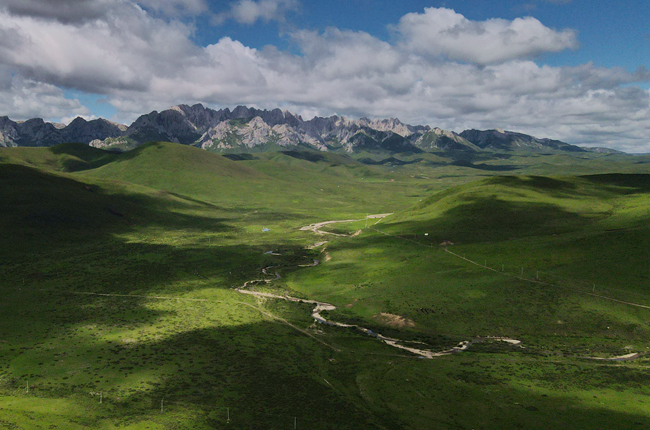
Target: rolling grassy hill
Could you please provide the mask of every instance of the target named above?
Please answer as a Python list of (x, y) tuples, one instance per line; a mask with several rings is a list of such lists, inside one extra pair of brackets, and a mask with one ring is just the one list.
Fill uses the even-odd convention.
[[(326, 298), (336, 297), (341, 305), (364, 298), (368, 300), (367, 310), (356, 301), (350, 309), (361, 308), (360, 314), (367, 317), (379, 313), (389, 303), (394, 311), (422, 321), (423, 327), (438, 328), (444, 325), (447, 333), (474, 334), (479, 322), (486, 331), (495, 321), (476, 321), (477, 315), (499, 315), (498, 326), (511, 335), (528, 324), (530, 333), (540, 332), (542, 319), (525, 319), (531, 304), (549, 308), (546, 313), (550, 322), (563, 304), (560, 299), (593, 291), (595, 283), (601, 293), (609, 293), (623, 300), (637, 300), (650, 305), (647, 287), (649, 276), (645, 250), (650, 241), (650, 175), (600, 175), (581, 177), (496, 177), (464, 185), (437, 193), (414, 206), (364, 230), (362, 235), (352, 240), (340, 240), (328, 250), (336, 262), (307, 271), (295, 281), (295, 289), (312, 292), (326, 292)], [(512, 312), (511, 295), (502, 293), (505, 284), (525, 286), (534, 297), (519, 304), (521, 315)], [(648, 334), (642, 320), (638, 320), (639, 339)], [(547, 282), (553, 285), (531, 284), (519, 277)], [(446, 251), (464, 256), (483, 267), (478, 267)], [(441, 312), (422, 312), (428, 303)], [(455, 303), (454, 309), (443, 311), (441, 305)], [(449, 319), (449, 312), (458, 313), (456, 322)], [(577, 324), (571, 330), (581, 331), (585, 325)], [(363, 222), (350, 227), (364, 229)], [(473, 312), (463, 312), (463, 306), (469, 306)], [(546, 328), (552, 331), (557, 329), (556, 324)], [(532, 308), (529, 317), (539, 311)]]
[[(386, 335), (422, 341), (441, 350), (461, 340), (491, 336), (505, 336), (523, 340), (524, 349), (493, 344), (480, 344), (466, 354), (468, 362), (435, 366), (451, 380), (429, 374), (415, 373), (410, 381), (422, 381), (414, 391), (405, 390), (375, 401), (420, 423), (423, 428), (440, 414), (449, 418), (447, 426), (477, 426), (491, 423), (484, 428), (508, 428), (515, 424), (495, 417), (484, 405), (491, 404), (504, 414), (511, 404), (525, 406), (524, 396), (538, 397), (533, 403), (551, 399), (559, 405), (571, 398), (583, 400), (567, 409), (548, 408), (545, 415), (535, 408), (534, 421), (519, 421), (524, 428), (563, 426), (571, 428), (604, 428), (608, 426), (583, 410), (580, 417), (571, 414), (602, 396), (607, 399), (601, 415), (612, 419), (632, 399), (645, 404), (649, 394), (638, 385), (650, 377), (645, 368), (647, 358), (639, 359), (637, 367), (596, 366), (582, 357), (612, 357), (638, 351), (646, 358), (650, 299), (647, 247), (650, 242), (650, 175), (601, 175), (580, 177), (494, 177), (445, 190), (366, 229), (365, 222), (348, 225), (347, 232), (364, 229), (360, 236), (332, 240), (325, 251), (331, 260), (318, 267), (290, 275), (285, 287), (340, 306), (328, 316), (334, 320), (357, 323)], [(485, 402), (480, 407), (473, 403), (474, 396), (457, 396), (444, 390), (437, 396), (422, 387), (442, 384), (455, 394), (459, 380)], [(385, 377), (382, 383), (372, 382), (374, 389), (387, 394), (397, 378)], [(480, 408), (464, 418), (452, 418), (451, 408)], [(391, 370), (396, 377), (414, 370), (410, 365)], [(486, 399), (497, 392), (505, 402), (497, 406)], [(398, 324), (396, 319), (387, 319), (385, 314), (399, 315), (413, 324)], [(625, 422), (648, 422), (638, 417)], [(340, 234), (346, 227), (336, 226)]]
[[(114, 154), (74, 145), (0, 151), (2, 238), (0, 324), (0, 426), (20, 428), (217, 428), (262, 429), (301, 428), (323, 429), (574, 428), (641, 428), (650, 424), (647, 349), (649, 310), (620, 301), (650, 306), (647, 258), (650, 179), (642, 174), (575, 176), (507, 176), (466, 166), (368, 166), (342, 155), (299, 152), (257, 154), (233, 159), (170, 143), (151, 143), (128, 153)], [(509, 336), (522, 340), (524, 348), (490, 340), (477, 343), (462, 353), (425, 361), (355, 331), (313, 324), (310, 305), (242, 295), (231, 288), (262, 277), (273, 280), (251, 288), (331, 302), (339, 307), (326, 317), (356, 323), (382, 333), (442, 350), (476, 337)], [(320, 237), (297, 229), (312, 222), (339, 218), (363, 221), (326, 227), (342, 234), (362, 230), (356, 237)], [(633, 362), (609, 362), (583, 358), (616, 356), (632, 352), (642, 354)], [(396, 212), (381, 222), (363, 220), (367, 212)], [(329, 242), (314, 249), (305, 248), (322, 239)]]
[(78, 143), (67, 143), (47, 148), (41, 148), (21, 147), (4, 150), (0, 153), (0, 162), (11, 164), (19, 164), (41, 169), (58, 171), (59, 172), (70, 172), (95, 168), (116, 159), (119, 153), (109, 152)]

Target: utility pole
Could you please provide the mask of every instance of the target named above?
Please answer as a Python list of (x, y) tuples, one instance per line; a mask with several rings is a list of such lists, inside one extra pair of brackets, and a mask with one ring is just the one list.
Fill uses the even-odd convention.
[(29, 383), (27, 380), (26, 387), (26, 393), (30, 392), (29, 391)]
[(102, 404), (103, 402), (103, 392), (100, 391), (100, 402), (98, 403)]
[(164, 399), (161, 399), (161, 413), (164, 413), (164, 409), (163, 405)]
[(227, 406), (227, 423), (230, 423), (229, 413), (229, 409)]
[(294, 417), (294, 429), (298, 428), (297, 427), (297, 417)]

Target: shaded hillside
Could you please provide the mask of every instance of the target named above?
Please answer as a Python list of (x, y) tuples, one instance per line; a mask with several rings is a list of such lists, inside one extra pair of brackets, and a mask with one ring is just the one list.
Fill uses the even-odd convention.
[(4, 150), (0, 155), (0, 161), (6, 163), (21, 164), (33, 167), (63, 172), (72, 172), (93, 169), (117, 159), (119, 153), (111, 152), (91, 147), (82, 143), (66, 143), (44, 148), (12, 148)]
[(613, 174), (577, 177), (507, 176), (496, 177), (445, 190), (430, 197), (411, 209), (397, 215), (389, 221), (394, 229), (419, 234), (429, 233), (426, 240), (437, 243), (449, 240), (458, 243), (487, 242), (505, 240), (527, 236), (552, 235), (587, 229), (606, 229), (609, 220), (616, 212), (626, 208), (625, 203), (633, 206), (626, 213), (634, 227), (633, 212), (637, 209), (641, 215), (648, 215), (648, 204), (650, 200), (650, 175), (632, 175)]

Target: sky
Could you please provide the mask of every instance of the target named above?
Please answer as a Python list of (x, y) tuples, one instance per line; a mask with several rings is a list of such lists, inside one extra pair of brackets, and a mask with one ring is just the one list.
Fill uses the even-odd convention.
[(500, 128), (585, 146), (603, 146), (630, 152), (650, 152), (650, 3), (646, 0), (454, 0), (443, 1), (395, 0), (0, 0), (0, 113), (18, 121), (39, 116), (49, 121), (66, 123), (78, 116), (88, 119), (101, 117), (128, 125), (140, 115), (180, 104), (202, 103), (211, 108), (246, 106), (271, 109), (279, 107), (301, 115), (305, 119), (336, 114), (352, 117), (397, 118), (406, 123), (428, 125), (454, 131)]

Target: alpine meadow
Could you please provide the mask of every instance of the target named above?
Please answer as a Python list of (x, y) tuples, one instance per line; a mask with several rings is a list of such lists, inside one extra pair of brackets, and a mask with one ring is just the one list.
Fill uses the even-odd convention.
[(573, 0), (490, 1), (318, 2), (310, 0), (60, 0), (0, 1), (0, 383), (0, 429), (130, 430), (215, 429), (267, 430), (650, 429), (650, 74), (638, 52), (647, 52), (647, 6), (635, 0), (621, 0), (621, 5)]

